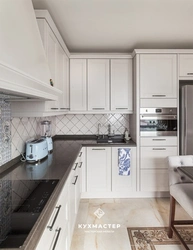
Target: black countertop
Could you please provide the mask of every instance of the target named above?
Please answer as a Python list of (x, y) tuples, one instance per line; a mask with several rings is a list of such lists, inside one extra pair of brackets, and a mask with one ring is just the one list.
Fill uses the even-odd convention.
[(54, 137), (53, 147), (54, 149), (52, 153), (46, 158), (39, 163), (35, 164), (34, 163), (22, 162), (17, 160), (13, 160), (13, 167), (10, 163), (6, 164), (7, 166), (3, 166), (4, 171), (0, 173), (0, 179), (5, 178), (11, 180), (39, 180), (37, 179), (46, 180), (59, 180), (59, 181), (51, 196), (46, 204), (37, 221), (32, 229), (23, 245), (20, 249), (34, 250), (37, 243), (38, 242), (56, 203), (59, 195), (66, 181), (74, 163), (83, 145), (87, 147), (91, 146), (98, 147), (104, 146), (107, 147), (118, 147), (123, 146), (130, 147), (134, 147), (137, 145), (131, 140), (126, 143), (115, 144), (109, 143), (104, 143), (100, 144), (96, 142), (96, 136), (62, 136), (58, 135)]

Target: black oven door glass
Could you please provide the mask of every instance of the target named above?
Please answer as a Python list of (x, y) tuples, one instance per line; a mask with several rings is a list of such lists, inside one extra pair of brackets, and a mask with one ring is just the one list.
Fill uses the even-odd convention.
[(153, 120), (147, 119), (149, 120), (141, 120), (140, 123), (140, 131), (154, 132), (159, 131), (166, 131), (168, 132), (177, 131), (177, 120), (169, 120), (155, 119), (157, 120), (151, 119)]

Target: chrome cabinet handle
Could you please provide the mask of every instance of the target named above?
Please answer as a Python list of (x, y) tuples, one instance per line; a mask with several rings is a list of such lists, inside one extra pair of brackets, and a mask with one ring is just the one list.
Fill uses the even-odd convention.
[(127, 110), (129, 108), (116, 108), (116, 110)]
[(60, 108), (50, 108), (53, 110), (58, 110)]
[(57, 208), (56, 206), (57, 211), (53, 220), (51, 226), (47, 226), (47, 229), (48, 227), (51, 232), (53, 228), (53, 227), (58, 216), (60, 210), (62, 206), (60, 204)]
[(54, 243), (52, 250), (55, 250), (55, 248), (57, 244), (58, 240), (61, 230), (61, 228), (57, 229), (56, 228), (57, 235), (55, 240)]
[(91, 108), (94, 110), (104, 110), (106, 108)]
[(152, 97), (165, 97), (167, 95), (152, 95)]
[(105, 148), (94, 148), (91, 150), (105, 150)]
[(151, 139), (154, 141), (166, 141), (166, 139)]
[(70, 108), (59, 108), (62, 110), (70, 110)]
[(193, 73), (187, 73), (187, 75), (193, 75)]
[(166, 148), (153, 148), (153, 150), (166, 150)]
[(78, 163), (75, 163), (75, 166), (73, 170), (77, 170), (76, 169), (78, 165)]
[(75, 182), (71, 184), (76, 185), (77, 179), (78, 179), (78, 175), (76, 176), (75, 177)]
[(80, 152), (79, 157), (83, 156), (82, 155), (82, 152)]
[(79, 168), (81, 168), (83, 163), (84, 162), (80, 162)]

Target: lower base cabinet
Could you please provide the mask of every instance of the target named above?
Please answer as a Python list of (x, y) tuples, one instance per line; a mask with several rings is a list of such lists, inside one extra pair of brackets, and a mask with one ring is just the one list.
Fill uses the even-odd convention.
[(168, 168), (166, 160), (167, 156), (171, 156), (179, 154), (176, 146), (154, 146), (152, 147), (141, 147), (140, 150), (140, 184), (139, 191), (146, 192), (168, 192), (169, 190), (169, 183)]
[(68, 200), (68, 185), (65, 185), (60, 195), (56, 205), (51, 215), (48, 223), (38, 244), (36, 248), (36, 250), (43, 250), (41, 249), (51, 250), (56, 249), (54, 250), (59, 250), (64, 249), (62, 250), (67, 250), (69, 249), (68, 230), (68, 219), (69, 221), (68, 214), (69, 207)]
[(119, 175), (118, 152), (119, 147), (112, 147), (112, 192), (119, 192), (124, 193), (128, 191), (128, 192), (132, 192), (136, 191), (136, 148), (132, 148), (124, 147), (123, 148), (129, 149), (130, 159), (130, 174), (127, 176), (123, 175)]
[(84, 159), (84, 149), (82, 149), (73, 166), (70, 173), (68, 178), (62, 190), (55, 207), (51, 215), (47, 225), (37, 246), (35, 250), (43, 250), (41, 249), (50, 250), (69, 250), (70, 248), (74, 227), (79, 205), (81, 193), (82, 177), (82, 168), (84, 164), (81, 159)]
[[(136, 148), (132, 147), (128, 148), (129, 147), (86, 147), (87, 153), (86, 176), (86, 192), (82, 193), (84, 198), (101, 198), (120, 197), (118, 198), (124, 197), (128, 197), (133, 194), (136, 190)], [(129, 149), (130, 159), (130, 174), (125, 176), (119, 174), (119, 167), (118, 150), (119, 148)]]

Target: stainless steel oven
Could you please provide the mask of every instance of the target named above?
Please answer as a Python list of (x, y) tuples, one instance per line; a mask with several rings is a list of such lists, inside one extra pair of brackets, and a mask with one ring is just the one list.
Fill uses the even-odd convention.
[(140, 136), (177, 136), (177, 108), (141, 108), (140, 111)]

